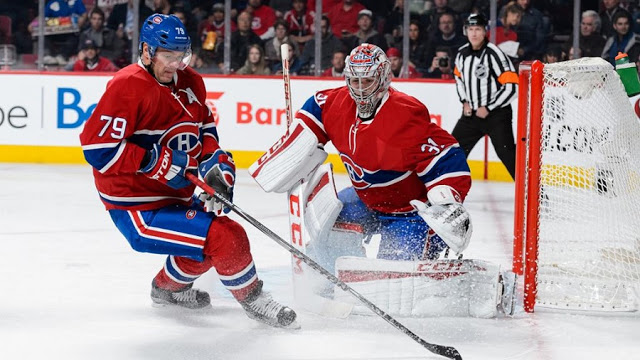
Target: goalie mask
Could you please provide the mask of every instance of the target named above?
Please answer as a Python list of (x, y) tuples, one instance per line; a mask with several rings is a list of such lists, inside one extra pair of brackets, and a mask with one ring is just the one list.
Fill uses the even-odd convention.
[(351, 96), (356, 103), (360, 118), (371, 118), (380, 102), (387, 92), (391, 81), (391, 77), (390, 62), (382, 49), (377, 46), (370, 44), (364, 43), (353, 49), (345, 62), (345, 67), (344, 72), (347, 85)]

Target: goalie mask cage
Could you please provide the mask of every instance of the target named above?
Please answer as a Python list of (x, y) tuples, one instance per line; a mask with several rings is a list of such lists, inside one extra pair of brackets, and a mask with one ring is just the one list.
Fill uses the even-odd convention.
[(543, 64), (538, 61), (520, 66), (518, 112), (513, 271), (524, 275), (524, 306), (526, 312), (533, 312), (534, 306), (559, 309), (595, 311), (637, 311), (640, 290), (640, 125), (617, 73), (610, 64), (599, 58), (584, 58), (560, 63)]

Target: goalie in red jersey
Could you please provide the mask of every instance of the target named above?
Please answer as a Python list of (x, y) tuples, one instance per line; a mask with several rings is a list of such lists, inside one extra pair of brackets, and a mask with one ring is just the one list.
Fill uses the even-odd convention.
[(198, 200), (194, 195), (195, 186), (185, 178), (187, 172), (198, 172), (205, 182), (227, 198), (232, 199), (235, 176), (235, 167), (231, 154), (220, 148), (213, 114), (205, 104), (206, 90), (201, 76), (187, 66), (191, 56), (191, 42), (183, 23), (173, 15), (154, 14), (144, 21), (140, 35), (140, 60), (116, 73), (86, 124), (80, 136), (85, 159), (92, 165), (98, 193), (116, 226), (136, 251), (168, 255), (165, 263), (152, 282), (151, 298), (155, 304), (179, 306), (189, 308), (202, 308), (210, 305), (210, 295), (192, 287), (194, 281), (211, 268), (215, 268), (222, 282), (244, 308), (248, 316), (273, 326), (284, 327), (296, 326), (294, 311), (272, 299), (262, 288), (250, 251), (249, 241), (242, 226), (224, 215), (225, 210), (208, 197)]
[[(428, 110), (420, 101), (391, 87), (390, 61), (380, 47), (365, 43), (353, 49), (347, 59), (345, 69), (346, 86), (320, 91), (308, 99), (296, 114), (287, 134), (250, 168), (250, 173), (265, 191), (286, 192), (301, 199), (305, 230), (302, 241), (293, 240), (311, 257), (342, 280), (366, 294), (375, 289), (389, 289), (393, 286), (385, 283), (399, 275), (388, 275), (394, 271), (424, 279), (442, 277), (432, 272), (443, 268), (437, 261), (451, 262), (455, 260), (437, 260), (447, 247), (460, 255), (467, 247), (472, 233), (471, 218), (462, 203), (471, 186), (470, 172), (464, 152), (450, 134), (431, 122)], [(453, 288), (449, 301), (443, 300), (442, 304), (460, 303), (453, 315), (495, 316), (498, 304), (508, 307), (507, 312), (511, 312), (511, 295), (502, 300), (498, 288), (502, 283), (499, 267), (484, 271), (471, 271), (481, 266), (471, 260), (460, 260), (454, 267), (458, 273), (472, 273), (465, 283), (469, 286)], [(374, 294), (382, 308), (403, 315), (438, 315), (423, 301), (432, 301), (434, 297), (446, 298), (440, 294), (424, 294), (416, 303), (404, 304), (407, 294), (418, 294), (419, 288), (440, 289), (451, 285), (442, 283), (425, 285), (420, 282), (411, 283), (412, 276), (398, 290)], [(328, 142), (334, 144), (353, 184), (336, 194), (329, 165), (320, 166), (328, 156), (323, 147)], [(457, 293), (476, 287), (491, 295), (476, 305), (459, 302)], [(296, 282), (330, 299), (334, 291), (326, 281), (318, 286), (308, 284), (315, 281), (312, 276)], [(380, 236), (380, 243), (375, 259), (364, 259), (363, 242), (369, 241), (372, 236)], [(431, 269), (430, 275), (420, 274), (414, 269)], [(309, 273), (298, 268), (297, 274)]]

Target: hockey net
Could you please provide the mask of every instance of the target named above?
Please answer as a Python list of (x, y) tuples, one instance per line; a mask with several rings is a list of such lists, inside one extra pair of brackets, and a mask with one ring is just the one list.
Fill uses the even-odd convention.
[(533, 63), (529, 66), (521, 66), (519, 103), (514, 252), (514, 271), (525, 276), (525, 310), (531, 312), (539, 306), (561, 309), (597, 311), (638, 311), (640, 287), (640, 125), (617, 73), (610, 64), (599, 58), (585, 58), (554, 64)]

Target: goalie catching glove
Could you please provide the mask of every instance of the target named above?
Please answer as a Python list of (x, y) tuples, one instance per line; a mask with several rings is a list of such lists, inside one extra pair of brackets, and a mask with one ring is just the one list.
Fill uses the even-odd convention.
[[(199, 165), (199, 171), (200, 175), (206, 184), (210, 186), (219, 194), (230, 201), (233, 199), (233, 191), (235, 180), (235, 164), (232, 157), (232, 154), (219, 148)], [(225, 207), (224, 204), (219, 201), (214, 197), (209, 195), (204, 191), (198, 198), (203, 201), (205, 211), (210, 212), (214, 212), (218, 216), (229, 213), (230, 209)]]
[(472, 223), (468, 212), (460, 202), (458, 193), (451, 187), (444, 185), (437, 185), (427, 192), (428, 204), (418, 200), (411, 200), (411, 205), (417, 210), (419, 215), (423, 218), (429, 227), (434, 230), (451, 249), (458, 254), (462, 253), (466, 249), (469, 244), (472, 232)]

